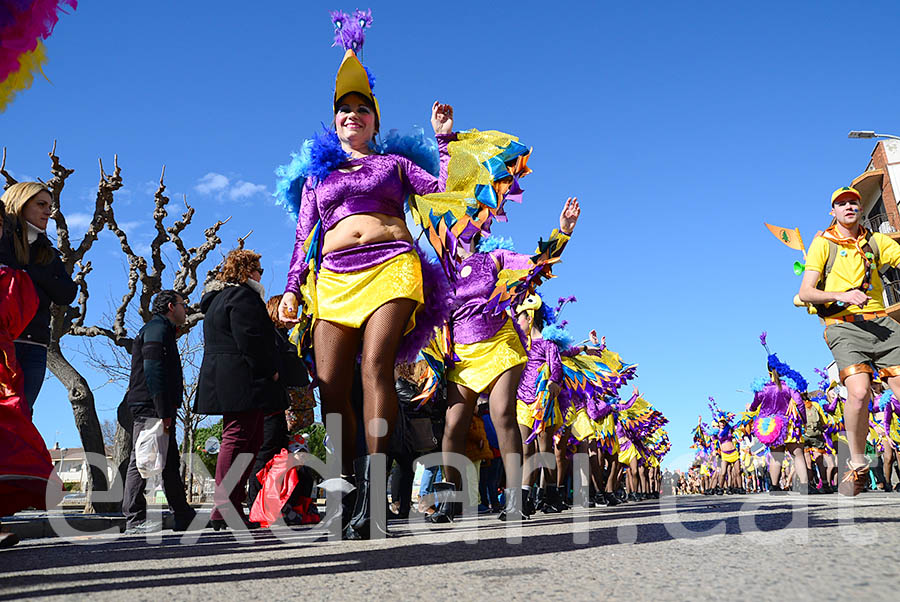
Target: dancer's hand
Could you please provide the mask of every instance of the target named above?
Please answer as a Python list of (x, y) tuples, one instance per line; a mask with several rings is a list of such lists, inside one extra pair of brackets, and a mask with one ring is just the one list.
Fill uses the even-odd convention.
[(596, 330), (591, 330), (589, 334), (589, 337), (593, 345), (599, 345), (600, 343)]
[(280, 320), (286, 324), (295, 324), (299, 322), (298, 315), (298, 301), (296, 295), (291, 292), (285, 292), (278, 307), (278, 315)]
[(580, 207), (576, 197), (569, 197), (566, 202), (559, 218), (559, 227), (560, 231), (567, 235), (571, 235), (577, 223), (580, 213)]
[(442, 104), (436, 100), (432, 107), (431, 123), (433, 127), (435, 134), (448, 134), (453, 132), (453, 107), (448, 104)]
[(550, 382), (548, 388), (551, 398), (554, 399), (557, 397), (561, 389), (560, 385), (554, 382)]

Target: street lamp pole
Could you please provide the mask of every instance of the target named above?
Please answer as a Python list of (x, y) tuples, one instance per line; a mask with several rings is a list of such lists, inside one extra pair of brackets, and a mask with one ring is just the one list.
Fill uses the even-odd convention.
[(877, 133), (873, 131), (857, 131), (855, 130), (848, 133), (848, 138), (863, 139), (885, 138), (895, 140), (900, 140), (900, 136), (893, 135), (889, 134), (885, 134)]

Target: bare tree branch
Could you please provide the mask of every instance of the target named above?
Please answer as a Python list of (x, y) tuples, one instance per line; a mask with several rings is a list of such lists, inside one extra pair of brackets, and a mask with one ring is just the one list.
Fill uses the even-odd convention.
[(0, 174), (4, 177), (6, 181), (3, 188), (5, 190), (14, 184), (18, 183), (16, 179), (11, 176), (5, 169), (6, 161), (6, 154), (7, 150), (5, 146), (2, 151), (2, 161), (0, 161)]

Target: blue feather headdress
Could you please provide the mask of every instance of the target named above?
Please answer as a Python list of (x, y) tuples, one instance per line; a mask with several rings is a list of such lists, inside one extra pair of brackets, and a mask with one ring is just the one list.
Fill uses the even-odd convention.
[[(350, 155), (342, 148), (336, 132), (326, 125), (322, 123), (322, 131), (303, 142), (299, 153), (291, 153), (291, 162), (276, 169), (276, 187), (274, 195), (278, 205), (283, 207), (294, 220), (298, 218), (303, 186), (308, 178), (312, 187), (321, 182), (333, 171), (351, 159)], [(435, 139), (426, 138), (422, 128), (414, 128), (410, 133), (402, 134), (392, 129), (383, 139), (372, 145), (374, 150), (381, 154), (396, 154), (407, 158), (435, 176), (439, 174), (439, 158)]]
[(724, 420), (730, 425), (736, 414), (730, 412), (726, 412), (719, 409), (713, 397), (710, 396), (708, 406), (713, 414), (713, 422), (717, 423), (722, 420)]
[(498, 249), (511, 251), (515, 250), (513, 242), (511, 238), (506, 238), (495, 235), (491, 235), (481, 240), (478, 245), (477, 250), (480, 252), (488, 253)]
[(769, 370), (775, 372), (792, 388), (802, 393), (807, 391), (808, 383), (802, 375), (787, 364), (779, 360), (776, 354), (770, 351), (767, 344), (767, 334), (764, 330), (759, 338), (762, 345), (768, 354), (767, 361), (767, 366)]

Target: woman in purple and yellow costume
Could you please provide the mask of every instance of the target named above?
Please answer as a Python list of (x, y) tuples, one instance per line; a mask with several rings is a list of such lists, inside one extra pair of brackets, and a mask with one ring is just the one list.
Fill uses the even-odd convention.
[[(496, 431), (507, 478), (506, 506), (499, 520), (520, 520), (523, 516), (521, 500), (521, 466), (518, 460), (522, 451), (522, 440), (516, 418), (516, 394), (527, 355), (511, 319), (498, 302), (498, 291), (508, 290), (503, 280), (509, 274), (529, 272), (539, 277), (542, 267), (559, 257), (575, 227), (581, 211), (576, 198), (568, 198), (559, 217), (559, 229), (552, 234), (550, 242), (539, 244), (538, 256), (546, 256), (540, 260), (505, 249), (477, 250), (480, 236), (473, 236), (468, 249), (462, 244), (457, 245), (454, 260), (449, 263), (454, 297), (454, 306), (450, 321), (453, 345), (453, 366), (448, 371), (448, 406), (442, 447), (451, 489), (459, 483), (457, 472), (449, 463), (451, 454), (462, 454), (465, 448), (465, 436), (479, 395), (488, 391), (490, 414)], [(429, 517), (431, 522), (451, 522), (456, 514), (457, 506), (449, 502), (442, 502), (437, 512)], [(514, 300), (507, 296), (506, 302), (514, 305)]]
[[(531, 487), (536, 478), (540, 487), (540, 473), (545, 472), (545, 486), (540, 494), (526, 498), (523, 502), (525, 514), (531, 514), (545, 502), (554, 513), (564, 510), (558, 482), (559, 471), (557, 465), (538, 467), (537, 474), (533, 465), (536, 452), (555, 454), (554, 435), (563, 425), (563, 416), (559, 406), (558, 397), (563, 385), (564, 371), (559, 347), (555, 341), (542, 337), (542, 330), (556, 321), (547, 313), (552, 311), (537, 293), (529, 296), (515, 309), (519, 330), (526, 334), (527, 360), (521, 375), (517, 391), (516, 414), (523, 445), (523, 467), (522, 488)], [(539, 430), (534, 431), (536, 421), (541, 422)], [(544, 403), (538, 402), (539, 396)]]
[[(386, 452), (399, 407), (393, 376), (397, 355), (405, 355), (403, 347), (427, 342), (436, 324), (423, 319), (424, 308), (444, 304), (446, 299), (427, 299), (423, 284), (423, 266), (403, 217), (407, 197), (443, 191), (446, 175), (448, 142), (452, 141), (453, 107), (434, 102), (431, 118), (440, 153), (440, 178), (433, 175), (405, 156), (377, 153), (373, 147), (381, 125), (381, 115), (368, 73), (353, 51), (361, 50), (364, 29), (371, 25), (371, 14), (357, 11), (353, 18), (340, 12), (332, 12), (336, 43), (347, 49), (337, 75), (333, 99), (334, 129), (308, 142), (290, 165), (279, 169), (280, 182), (276, 196), (289, 207), (299, 205), (296, 240), (278, 316), (286, 323), (301, 323), (300, 331), (311, 331), (317, 381), (324, 414), (338, 413), (342, 418), (342, 469), (348, 475), (352, 461), (357, 493), (352, 517), (344, 516), (346, 539), (367, 539), (374, 528), (386, 534), (385, 525), (370, 525), (370, 455)], [(366, 450), (356, 450), (358, 420), (351, 405), (352, 375), (360, 353)], [(301, 295), (306, 316), (298, 317)]]
[(806, 420), (804, 403), (799, 391), (805, 391), (807, 387), (806, 381), (800, 374), (778, 359), (776, 354), (769, 352), (766, 340), (766, 333), (763, 332), (759, 340), (768, 353), (767, 364), (770, 380), (757, 379), (753, 384), (754, 399), (747, 410), (751, 412), (759, 411), (754, 423), (753, 431), (759, 441), (768, 446), (770, 453), (769, 469), (773, 492), (779, 490), (784, 455), (785, 451), (792, 455), (802, 491), (808, 493), (819, 493), (809, 484), (802, 438), (802, 433)]
[(742, 483), (739, 460), (740, 456), (736, 443), (735, 431), (732, 421), (736, 416), (732, 413), (720, 410), (712, 397), (709, 397), (709, 406), (715, 422), (718, 426), (717, 438), (719, 446), (720, 467), (715, 492), (718, 496), (725, 493), (726, 479), (728, 480), (727, 493), (731, 494), (738, 493)]

